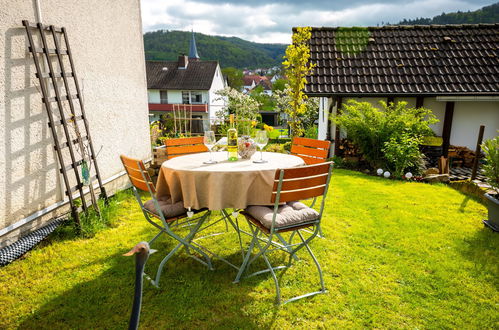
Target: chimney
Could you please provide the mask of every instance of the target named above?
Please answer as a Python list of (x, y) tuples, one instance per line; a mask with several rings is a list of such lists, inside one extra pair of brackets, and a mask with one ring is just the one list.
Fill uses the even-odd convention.
[(178, 69), (186, 69), (188, 65), (189, 59), (188, 61), (188, 56), (184, 55), (186, 54), (181, 54), (178, 59)]

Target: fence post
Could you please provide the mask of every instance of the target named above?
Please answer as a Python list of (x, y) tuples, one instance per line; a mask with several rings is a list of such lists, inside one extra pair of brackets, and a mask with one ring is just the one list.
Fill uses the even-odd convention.
[(471, 178), (472, 181), (476, 178), (478, 167), (478, 161), (480, 157), (481, 147), (482, 142), (484, 133), (485, 126), (481, 124), (479, 131), (479, 132), (475, 153), (475, 157), (473, 163)]

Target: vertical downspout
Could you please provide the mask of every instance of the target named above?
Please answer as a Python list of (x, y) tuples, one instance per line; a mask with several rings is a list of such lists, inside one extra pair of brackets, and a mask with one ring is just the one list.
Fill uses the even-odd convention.
[(41, 8), (40, 4), (41, 0), (35, 0), (36, 17), (37, 23), (42, 23), (42, 19)]

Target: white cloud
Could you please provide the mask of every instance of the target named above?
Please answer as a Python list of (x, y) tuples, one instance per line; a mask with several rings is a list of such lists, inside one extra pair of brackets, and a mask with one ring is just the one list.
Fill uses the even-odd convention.
[(404, 1), (372, 0), (357, 0), (338, 2), (319, 0), (314, 2), (296, 1), (267, 2), (261, 1), (232, 2), (227, 0), (222, 2), (206, 0), (179, 0), (174, 2), (161, 0), (142, 0), (142, 18), (144, 32), (160, 29), (179, 30), (191, 30), (212, 35), (235, 36), (251, 41), (273, 43), (290, 43), (291, 27), (298, 26), (374, 26), (383, 22), (396, 23), (405, 18), (412, 19), (419, 17), (432, 17), (445, 12), (474, 10), (490, 3), (483, 0), (472, 1), (468, 0), (414, 0), (408, 3)]

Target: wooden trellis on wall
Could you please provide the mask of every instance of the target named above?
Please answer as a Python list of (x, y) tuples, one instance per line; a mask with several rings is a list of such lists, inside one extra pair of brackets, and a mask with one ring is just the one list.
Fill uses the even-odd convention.
[[(40, 23), (34, 24), (24, 20), (22, 25), (25, 27), (29, 43), (29, 51), (31, 52), (36, 69), (36, 75), (39, 80), (42, 98), (49, 120), (48, 124), (54, 140), (54, 146), (57, 156), (67, 195), (70, 203), (72, 216), (78, 226), (80, 222), (78, 213), (79, 209), (74, 199), (80, 197), (82, 210), (86, 212), (89, 206), (84, 196), (84, 185), (88, 185), (91, 197), (91, 202), (98, 211), (95, 194), (92, 181), (97, 180), (101, 198), (107, 201), (107, 195), (100, 174), (85, 112), (81, 93), (67, 34), (65, 27), (57, 28), (52, 25), (46, 26)], [(83, 134), (79, 131), (82, 127)]]

